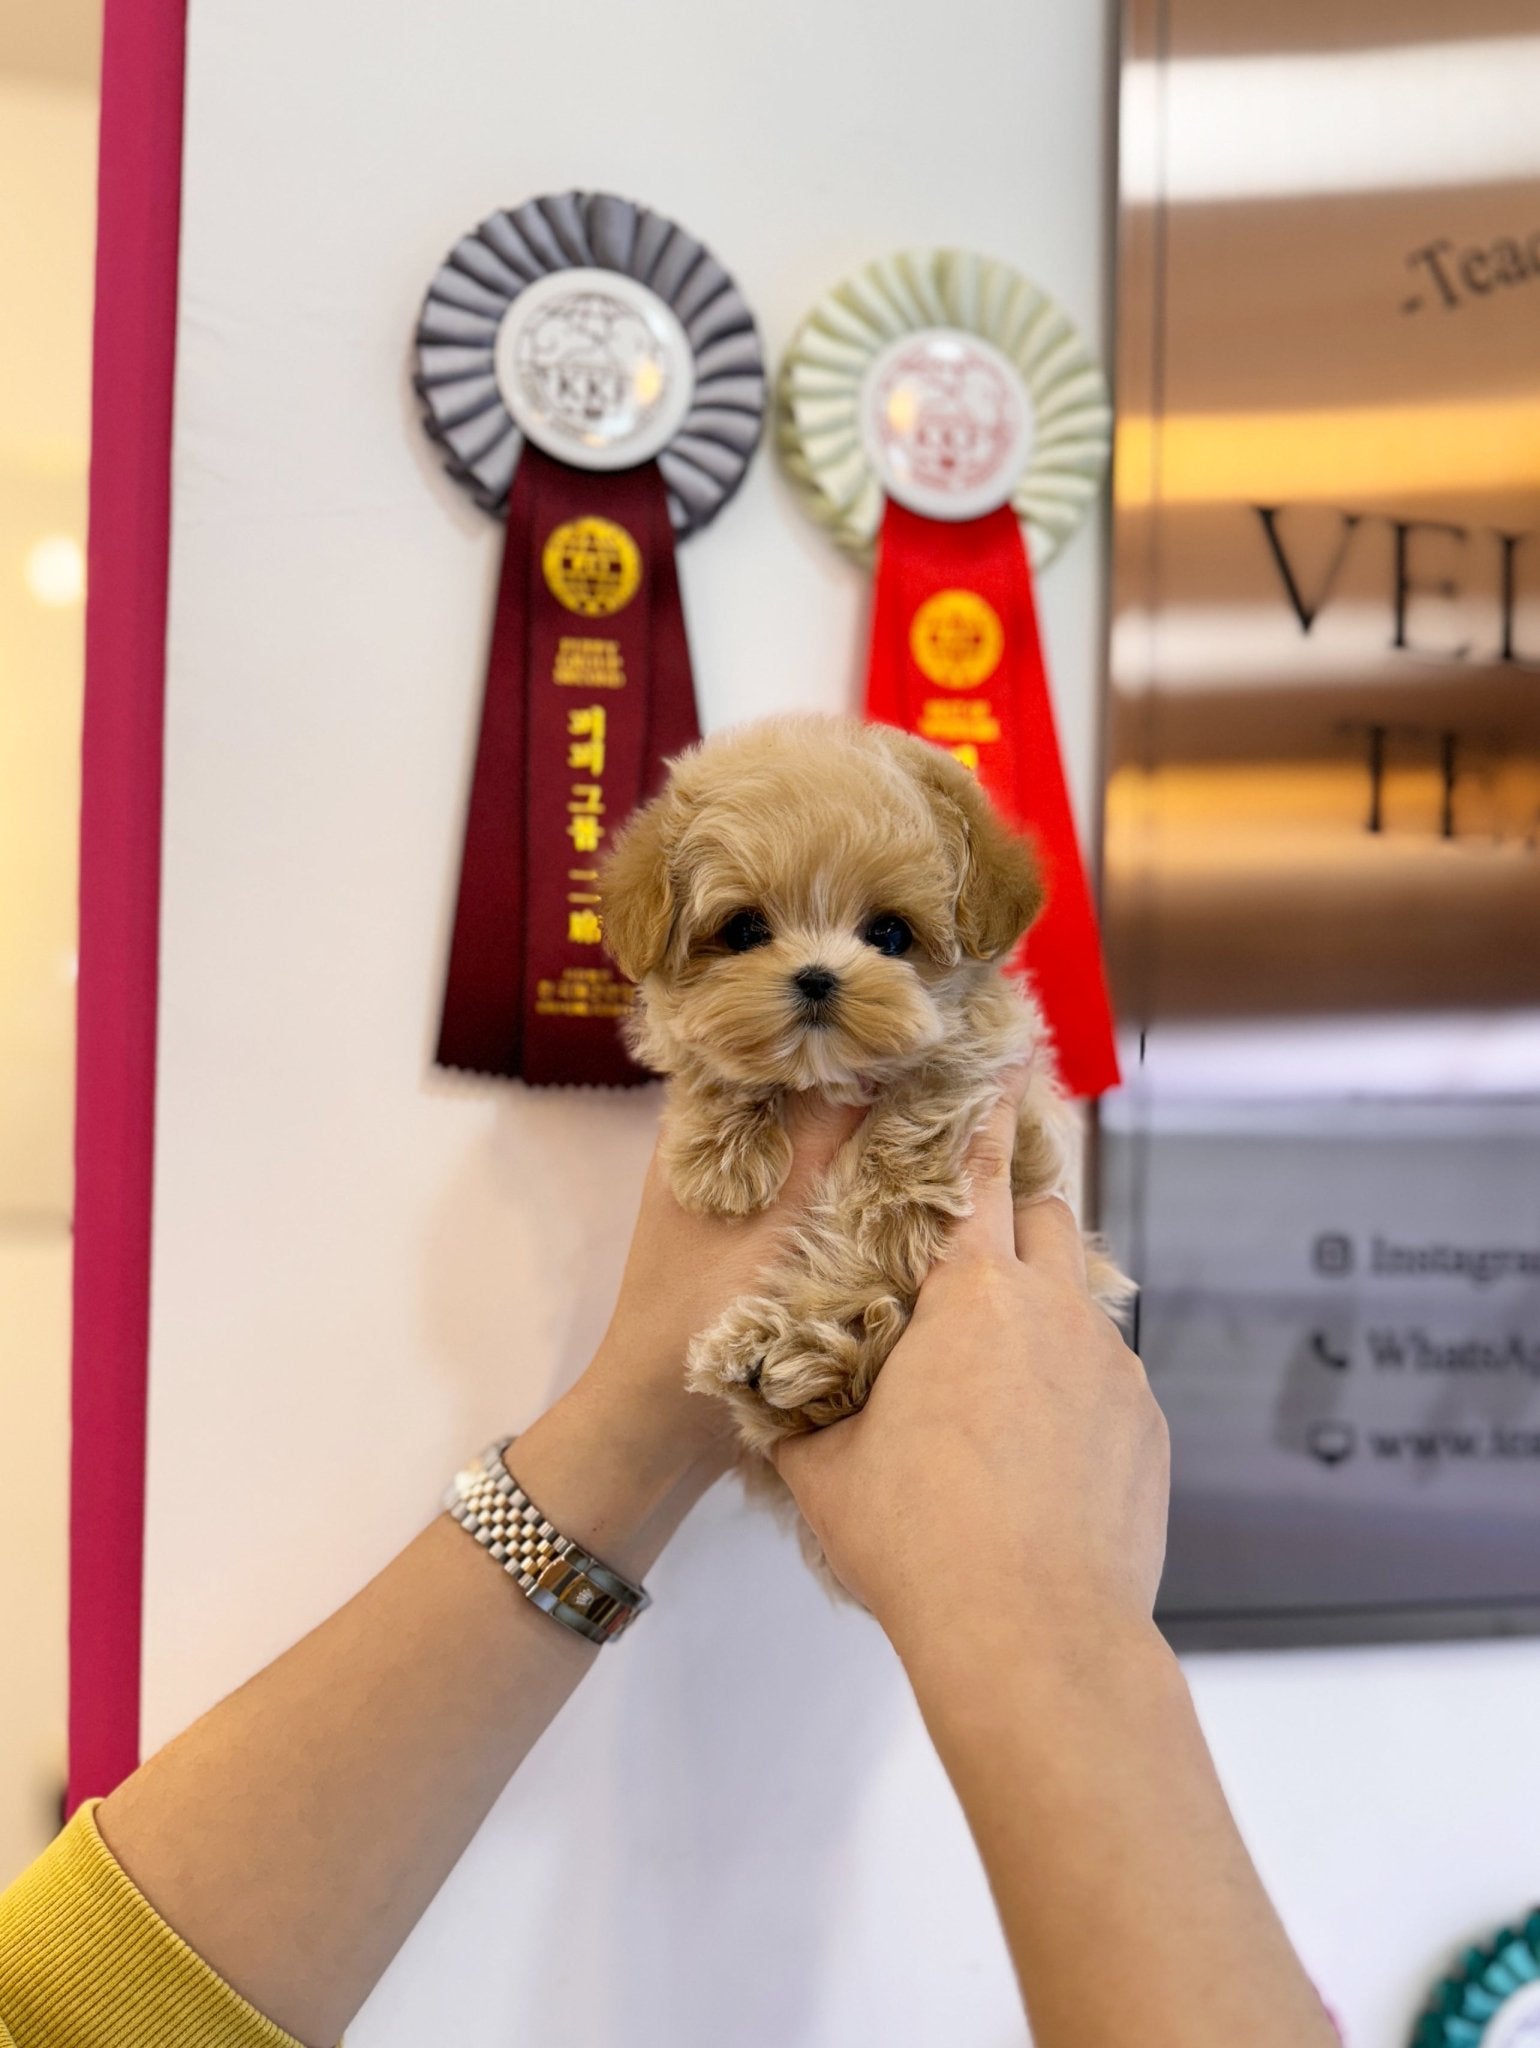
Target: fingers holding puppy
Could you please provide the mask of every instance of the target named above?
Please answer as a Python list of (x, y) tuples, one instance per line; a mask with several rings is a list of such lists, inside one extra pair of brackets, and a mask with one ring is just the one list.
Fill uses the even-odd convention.
[(1014, 1248), (1017, 1261), (1043, 1274), (1083, 1291), (1087, 1291), (1087, 1268), (1083, 1235), (1069, 1203), (1060, 1196), (1037, 1197), (1017, 1205), (1014, 1216)]
[(953, 1229), (947, 1256), (954, 1261), (978, 1256), (1012, 1260), (1016, 1255), (1011, 1179), (1020, 1107), (1031, 1077), (1031, 1061), (1021, 1061), (1005, 1072), (999, 1097), (974, 1134), (964, 1158), (964, 1171), (971, 1187), (972, 1209)]
[(792, 1163), (779, 1197), (780, 1203), (794, 1210), (804, 1207), (820, 1178), (859, 1127), (867, 1113), (866, 1107), (837, 1104), (816, 1093), (801, 1093), (788, 1097), (784, 1124), (792, 1145)]
[(1043, 1277), (1065, 1281), (1083, 1292), (1087, 1287), (1087, 1267), (1082, 1232), (1071, 1208), (1060, 1195), (1033, 1195), (1022, 1201), (1013, 1195), (1012, 1174), (1021, 1105), (1032, 1080), (1032, 1062), (1027, 1059), (1007, 1070), (999, 1098), (976, 1132), (964, 1160), (973, 1196), (972, 1212), (954, 1228), (948, 1255), (951, 1259), (985, 1256), (1029, 1265)]

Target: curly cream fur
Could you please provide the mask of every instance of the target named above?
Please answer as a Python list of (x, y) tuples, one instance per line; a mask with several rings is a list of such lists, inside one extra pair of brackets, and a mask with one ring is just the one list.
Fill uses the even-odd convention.
[[(792, 1163), (784, 1116), (789, 1093), (806, 1090), (870, 1106), (858, 1132), (829, 1170), (772, 1272), (691, 1346), (688, 1383), (731, 1404), (743, 1445), (761, 1455), (783, 1436), (827, 1425), (859, 1409), (910, 1317), (920, 1284), (971, 1201), (965, 1154), (1010, 1064), (1028, 1055), (1032, 1071), (1019, 1119), (1011, 1176), (1018, 1199), (1058, 1190), (1065, 1170), (1064, 1113), (1034, 1002), (1001, 968), (1041, 900), (1030, 850), (994, 814), (973, 777), (950, 756), (884, 726), (796, 716), (732, 730), (679, 757), (664, 791), (623, 833), (601, 876), (607, 943), (640, 989), (627, 1030), (639, 1059), (669, 1077), (662, 1152), (676, 1198), (693, 1211), (744, 1216), (772, 1203)], [(877, 914), (902, 916), (915, 934), (910, 952), (889, 958), (864, 941), (863, 930)], [(746, 952), (729, 951), (718, 936), (735, 913), (752, 908), (763, 916), (770, 937)], [(1121, 1303), (1128, 1285), (1094, 1244), (1089, 1249), (1093, 1289), (1108, 1307)], [(813, 1015), (793, 979), (810, 966), (836, 977), (837, 993)]]

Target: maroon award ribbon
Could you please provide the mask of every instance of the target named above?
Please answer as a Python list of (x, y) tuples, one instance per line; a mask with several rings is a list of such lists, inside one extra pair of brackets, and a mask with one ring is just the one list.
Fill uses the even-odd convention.
[(655, 464), (605, 473), (577, 471), (526, 443), (513, 478), (437, 1051), (439, 1065), (544, 1084), (634, 1085), (650, 1077), (629, 1058), (617, 1027), (634, 993), (602, 953), (597, 884), (599, 861), (628, 812), (654, 792), (663, 760), (700, 736), (665, 485)]
[(457, 242), (433, 277), (419, 318), (414, 379), (426, 426), (453, 477), (489, 512), (506, 511), (506, 533), (467, 815), (436, 1058), (440, 1065), (537, 1084), (633, 1085), (647, 1076), (627, 1055), (620, 1027), (635, 991), (603, 954), (597, 883), (603, 857), (630, 811), (656, 790), (664, 760), (699, 737), (674, 542), (706, 526), (738, 488), (758, 440), (764, 412), (764, 361), (753, 316), (728, 271), (682, 226), (616, 194), (576, 190), (543, 194), (492, 214)]

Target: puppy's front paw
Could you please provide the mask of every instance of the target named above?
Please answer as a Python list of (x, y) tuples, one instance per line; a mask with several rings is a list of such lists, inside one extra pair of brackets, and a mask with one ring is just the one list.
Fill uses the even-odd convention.
[(754, 1296), (739, 1302), (691, 1345), (686, 1382), (695, 1391), (717, 1395), (732, 1406), (743, 1443), (763, 1454), (779, 1439), (841, 1420), (861, 1407), (879, 1368), (907, 1322), (907, 1309), (892, 1295), (876, 1294), (851, 1315), (810, 1312), (810, 1304)]
[(764, 1454), (780, 1439), (818, 1425), (805, 1411), (807, 1404), (838, 1395), (844, 1377), (839, 1362), (810, 1344), (807, 1333), (793, 1327), (782, 1304), (766, 1297), (749, 1297), (733, 1305), (712, 1328), (694, 1340), (688, 1356), (687, 1383), (692, 1390), (725, 1398), (734, 1413), (741, 1439), (750, 1449)]
[(757, 1106), (710, 1125), (698, 1124), (665, 1137), (664, 1156), (671, 1187), (682, 1206), (697, 1213), (741, 1217), (766, 1209), (779, 1193), (792, 1164), (792, 1142), (773, 1112)]

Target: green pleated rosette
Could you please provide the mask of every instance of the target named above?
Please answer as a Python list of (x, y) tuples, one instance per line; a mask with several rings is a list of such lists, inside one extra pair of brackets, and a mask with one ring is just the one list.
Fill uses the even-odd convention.
[(1098, 361), (1061, 307), (1037, 284), (1006, 264), (960, 248), (907, 250), (865, 265), (823, 296), (802, 322), (781, 364), (776, 391), (776, 441), (784, 468), (808, 513), (838, 546), (864, 563), (871, 559), (883, 512), (884, 490), (862, 439), (861, 414), (865, 382), (884, 350), (909, 334), (940, 328), (977, 336), (998, 351), (1015, 372), (1030, 402), (1034, 429), (1031, 455), (1009, 498), (1023, 526), (1033, 566), (1040, 571), (1058, 554), (1097, 498), (1109, 463), (1113, 412)]
[(1520, 1929), (1501, 1928), (1489, 1945), (1468, 1950), (1458, 1970), (1444, 1979), (1436, 1988), (1412, 2036), (1411, 2048), (1529, 2048), (1540, 2041), (1540, 1912), (1533, 1912)]

